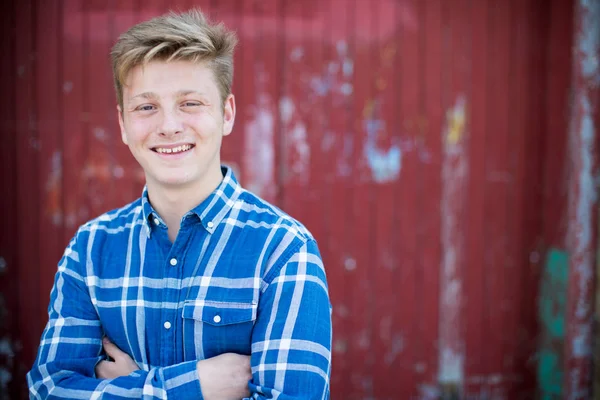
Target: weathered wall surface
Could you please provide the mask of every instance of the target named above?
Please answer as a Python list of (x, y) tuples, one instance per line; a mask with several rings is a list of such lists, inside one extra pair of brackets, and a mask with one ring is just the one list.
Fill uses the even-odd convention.
[[(536, 390), (545, 398), (557, 397), (565, 388), (566, 342), (575, 340), (564, 324), (571, 318), (568, 294), (579, 295), (568, 272), (582, 260), (567, 238), (570, 224), (569, 207), (578, 199), (569, 198), (571, 169), (578, 166), (569, 138), (574, 129), (571, 104), (575, 8), (570, 0), (470, 0), (189, 1), (19, 0), (3, 8), (0, 72), (4, 80), (0, 98), (1, 150), (4, 224), (0, 237), (0, 383), (10, 382), (21, 392), (24, 374), (33, 360), (40, 335), (47, 318), (46, 308), (58, 258), (80, 223), (139, 196), (145, 178), (119, 137), (108, 52), (120, 32), (137, 22), (171, 9), (184, 9), (196, 5), (236, 30), (240, 38), (234, 86), (238, 107), (236, 128), (223, 144), (223, 160), (234, 167), (243, 184), (304, 222), (319, 240), (332, 292), (334, 331), (333, 399), (432, 399), (459, 393), (466, 399), (532, 399)], [(585, 359), (573, 364), (585, 372)]]

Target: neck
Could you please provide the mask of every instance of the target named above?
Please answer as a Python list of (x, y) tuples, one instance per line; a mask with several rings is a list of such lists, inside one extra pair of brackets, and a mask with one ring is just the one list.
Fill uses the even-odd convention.
[(149, 200), (153, 207), (167, 225), (169, 239), (173, 242), (177, 236), (183, 216), (191, 210), (203, 202), (220, 184), (223, 178), (220, 166), (218, 168), (207, 173), (202, 180), (185, 186), (181, 186), (175, 185), (169, 186), (152, 181), (147, 179), (147, 187)]

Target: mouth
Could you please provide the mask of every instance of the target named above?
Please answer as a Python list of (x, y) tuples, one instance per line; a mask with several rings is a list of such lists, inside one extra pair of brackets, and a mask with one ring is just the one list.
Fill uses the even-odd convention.
[(153, 151), (160, 154), (179, 154), (187, 152), (193, 148), (196, 147), (192, 144), (184, 144), (186, 145), (182, 145), (174, 147), (160, 147), (158, 146), (151, 149)]

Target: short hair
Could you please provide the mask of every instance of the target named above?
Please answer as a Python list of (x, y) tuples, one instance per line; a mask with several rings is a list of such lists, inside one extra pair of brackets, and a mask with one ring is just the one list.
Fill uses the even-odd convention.
[(223, 23), (214, 24), (206, 18), (202, 12), (197, 9), (193, 9), (183, 13), (172, 12), (137, 24), (121, 35), (113, 47), (111, 53), (111, 57), (115, 89), (119, 106), (123, 108), (123, 86), (129, 72), (135, 67), (157, 60), (163, 61), (182, 60), (196, 62), (206, 62), (214, 75), (220, 92), (222, 104), (231, 92), (233, 77), (233, 55), (237, 40), (235, 33), (225, 28)]

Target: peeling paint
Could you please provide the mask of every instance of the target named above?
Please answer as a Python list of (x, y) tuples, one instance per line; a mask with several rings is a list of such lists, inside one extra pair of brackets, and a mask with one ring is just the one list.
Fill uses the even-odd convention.
[(340, 87), (340, 91), (344, 96), (348, 96), (352, 94), (353, 92), (353, 88), (352, 84), (348, 83), (343, 83)]
[(567, 247), (570, 257), (568, 301), (566, 357), (565, 365), (567, 365), (564, 395), (566, 399), (575, 399), (589, 396), (591, 388), (593, 321), (594, 242), (594, 234), (592, 225), (596, 214), (596, 187), (594, 181), (594, 172), (598, 165), (594, 154), (598, 150), (596, 121), (594, 119), (598, 104), (600, 73), (598, 58), (600, 54), (600, 39), (598, 21), (600, 17), (600, 4), (596, 1), (580, 0), (576, 3), (575, 20), (575, 43), (573, 53), (572, 104), (569, 134), (570, 163), (568, 216), (569, 224), (567, 231)]
[(257, 105), (250, 107), (251, 119), (245, 123), (244, 157), (243, 161), (246, 180), (245, 185), (249, 190), (268, 200), (272, 200), (275, 194), (274, 175), (275, 162), (274, 147), (274, 122), (273, 107), (269, 96), (263, 93), (258, 96)]
[(355, 270), (357, 265), (356, 262), (357, 261), (353, 258), (352, 258), (349, 257), (344, 260), (344, 266), (346, 270), (351, 271)]
[(385, 121), (377, 117), (380, 107), (378, 102), (371, 102), (366, 104), (363, 113), (365, 118), (363, 121), (363, 127), (367, 135), (366, 141), (364, 145), (363, 152), (365, 158), (371, 171), (374, 182), (382, 184), (394, 181), (399, 178), (402, 162), (402, 153), (398, 143), (393, 143), (386, 149), (380, 148), (377, 144), (377, 140), (380, 134), (384, 133), (386, 129)]
[(295, 110), (295, 106), (291, 98), (287, 96), (283, 96), (280, 100), (279, 109), (281, 120), (284, 124), (290, 123)]
[(351, 164), (354, 148), (354, 137), (351, 135), (344, 135), (341, 153), (341, 158), (338, 162), (336, 166), (336, 172), (338, 176), (343, 177), (347, 177), (351, 175), (352, 171), (352, 162)]
[(462, 351), (456, 352), (449, 348), (445, 348), (440, 350), (440, 366), (438, 376), (438, 380), (441, 384), (456, 383), (462, 383), (464, 376), (464, 354)]
[(308, 183), (310, 176), (310, 159), (311, 149), (307, 142), (307, 133), (305, 125), (301, 122), (297, 122), (291, 130), (289, 134), (289, 146), (294, 150), (295, 154), (294, 158), (291, 161), (291, 171), (297, 176), (302, 183)]
[(444, 145), (443, 150), (441, 211), (442, 218), (441, 231), (442, 248), (440, 309), (438, 381), (442, 386), (456, 388), (459, 394), (462, 388), (464, 376), (464, 341), (461, 330), (462, 282), (462, 274), (459, 268), (463, 263), (464, 239), (461, 224), (462, 208), (465, 203), (466, 189), (468, 174), (468, 153), (465, 141), (466, 99), (462, 94), (456, 97), (454, 105), (446, 114), (446, 124), (441, 134)]
[(590, 80), (593, 85), (600, 85), (600, 69), (598, 57), (599, 49), (600, 27), (598, 23), (600, 19), (600, 13), (598, 10), (598, 4), (594, 5), (592, 0), (581, 0), (582, 8), (589, 14), (586, 16), (588, 21), (585, 25), (583, 33), (579, 39), (578, 51), (580, 52), (581, 62), (581, 70), (584, 78)]

